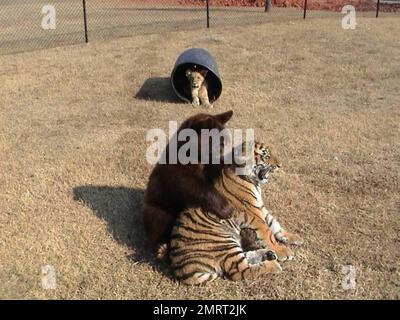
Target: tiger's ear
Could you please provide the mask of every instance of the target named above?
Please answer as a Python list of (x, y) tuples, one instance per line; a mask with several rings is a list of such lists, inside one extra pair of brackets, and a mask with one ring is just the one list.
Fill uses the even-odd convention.
[(201, 70), (200, 73), (204, 78), (206, 78), (208, 71), (209, 70)]
[(189, 69), (187, 69), (185, 73), (186, 73), (186, 77), (189, 77), (192, 73), (193, 72)]
[(230, 120), (233, 114), (233, 111), (232, 110), (219, 114), (215, 115), (214, 118), (219, 122), (222, 124), (224, 124)]

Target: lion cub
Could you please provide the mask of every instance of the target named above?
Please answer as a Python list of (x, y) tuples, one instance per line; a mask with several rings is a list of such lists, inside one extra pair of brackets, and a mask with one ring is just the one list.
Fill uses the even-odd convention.
[(190, 91), (192, 98), (192, 105), (196, 107), (200, 105), (200, 101), (202, 105), (208, 108), (213, 108), (213, 107), (209, 100), (208, 94), (208, 90), (206, 78), (208, 70), (199, 70), (199, 71), (188, 69), (186, 72), (186, 76), (190, 83)]

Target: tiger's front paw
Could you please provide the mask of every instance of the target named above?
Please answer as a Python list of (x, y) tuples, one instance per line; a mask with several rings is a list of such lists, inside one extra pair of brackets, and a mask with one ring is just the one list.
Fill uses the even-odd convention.
[(204, 105), (206, 108), (212, 109), (213, 107), (213, 105), (209, 103)]
[(263, 261), (266, 260), (270, 261), (277, 260), (278, 258), (275, 252), (271, 250), (267, 250), (263, 256)]
[(277, 256), (277, 260), (281, 262), (285, 261), (289, 261), (293, 259), (294, 257), (294, 252), (288, 247), (281, 245), (274, 247), (273, 250), (276, 254)]
[(299, 246), (303, 244), (304, 242), (302, 238), (299, 235), (285, 231), (283, 231), (282, 234), (281, 238), (287, 240), (285, 241), (281, 241), (280, 239), (276, 239), (279, 241), (286, 244), (294, 245)]
[(267, 273), (278, 273), (282, 272), (282, 268), (279, 263), (275, 260), (270, 261), (268, 260), (265, 261), (261, 263), (264, 267)]

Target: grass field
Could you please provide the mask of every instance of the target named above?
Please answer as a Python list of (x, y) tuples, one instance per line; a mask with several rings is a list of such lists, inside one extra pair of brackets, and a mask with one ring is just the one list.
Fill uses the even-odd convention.
[[(343, 31), (339, 19), (319, 19), (148, 35), (0, 57), (0, 298), (125, 299), (215, 299), (338, 299), (400, 299), (400, 108), (400, 42), (397, 34), (400, 27), (399, 18), (386, 17), (382, 19), (359, 18), (356, 30)], [(283, 273), (249, 282), (235, 283), (222, 279), (201, 288), (181, 286), (172, 279), (167, 267), (156, 264), (146, 249), (141, 220), (143, 197), (151, 167), (145, 160), (147, 130), (157, 127), (167, 129), (169, 120), (180, 121), (200, 110), (176, 101), (168, 85), (168, 76), (177, 56), (185, 49), (194, 46), (207, 48), (217, 59), (223, 79), (224, 91), (213, 112), (235, 110), (229, 128), (254, 128), (256, 138), (275, 146), (285, 170), (269, 183), (264, 192), (265, 203), (286, 227), (301, 234), (306, 242), (296, 253), (295, 260), (283, 264)], [(41, 285), (41, 267), (53, 265), (57, 275), (56, 290), (44, 290)], [(356, 288), (349, 291), (342, 288), (342, 266), (349, 264), (356, 269)]]

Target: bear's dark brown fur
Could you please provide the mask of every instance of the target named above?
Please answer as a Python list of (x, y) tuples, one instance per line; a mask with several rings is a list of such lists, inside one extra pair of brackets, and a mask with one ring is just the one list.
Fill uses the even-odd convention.
[[(151, 173), (146, 191), (143, 214), (143, 218), (144, 226), (148, 242), (154, 253), (158, 250), (161, 244), (169, 243), (170, 236), (172, 228), (179, 213), (186, 208), (193, 207), (199, 207), (216, 215), (223, 219), (230, 217), (232, 209), (228, 204), (227, 200), (214, 189), (213, 184), (214, 179), (221, 173), (223, 164), (179, 164), (168, 164), (168, 145), (166, 149), (167, 158), (167, 164), (157, 164)], [(216, 115), (206, 114), (198, 114), (191, 117), (184, 121), (178, 129), (177, 134), (183, 129), (188, 128), (195, 130), (200, 138), (201, 129), (216, 129), (219, 131), (223, 130), (225, 124), (232, 116), (233, 112), (229, 111), (224, 113)], [(206, 143), (199, 138), (198, 148)]]

